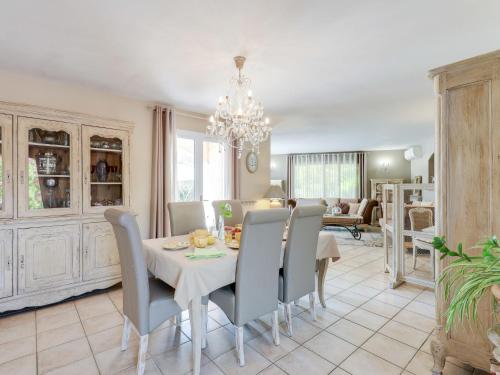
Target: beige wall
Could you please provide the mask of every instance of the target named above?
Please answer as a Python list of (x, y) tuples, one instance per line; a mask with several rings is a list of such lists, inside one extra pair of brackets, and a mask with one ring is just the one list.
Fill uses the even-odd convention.
[[(411, 182), (411, 163), (404, 158), (404, 150), (385, 150), (383, 151), (373, 151), (367, 152), (367, 168), (368, 190), (368, 196), (371, 197), (371, 186), (370, 179), (385, 178), (400, 178), (404, 179), (404, 182)], [(386, 170), (382, 165), (385, 161), (389, 164)]]
[(30, 76), (17, 74), (0, 70), (0, 100), (10, 102), (42, 106), (55, 109), (77, 112), (104, 117), (134, 122), (135, 128), (132, 138), (131, 147), (131, 205), (138, 215), (138, 220), (142, 235), (145, 237), (149, 234), (150, 188), (152, 158), (151, 154), (152, 138), (152, 113), (148, 103), (81, 86), (67, 84)]

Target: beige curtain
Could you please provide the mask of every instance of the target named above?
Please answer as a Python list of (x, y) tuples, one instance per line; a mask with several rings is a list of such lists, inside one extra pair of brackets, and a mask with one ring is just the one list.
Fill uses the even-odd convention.
[(151, 206), (150, 229), (150, 238), (156, 238), (165, 237), (170, 235), (170, 225), (167, 207), (167, 203), (173, 199), (174, 189), (174, 162), (175, 148), (175, 134), (174, 111), (172, 108), (157, 105), (154, 110), (153, 129), (153, 145)]

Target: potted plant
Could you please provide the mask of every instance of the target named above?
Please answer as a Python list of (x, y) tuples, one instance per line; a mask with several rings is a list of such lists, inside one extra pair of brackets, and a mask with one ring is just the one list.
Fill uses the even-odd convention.
[(473, 256), (466, 254), (463, 250), (461, 242), (458, 245), (456, 251), (450, 250), (446, 245), (446, 241), (444, 237), (434, 237), (433, 242), (433, 247), (442, 254), (441, 259), (448, 256), (457, 258), (450, 263), (444, 270), (439, 279), (439, 283), (444, 285), (444, 295), (446, 300), (450, 300), (449, 307), (447, 313), (445, 329), (447, 333), (457, 321), (477, 322), (477, 307), (479, 302), (490, 287), (493, 294), (500, 301), (500, 247), (496, 237), (494, 236), (476, 246), (483, 249), (480, 256)]

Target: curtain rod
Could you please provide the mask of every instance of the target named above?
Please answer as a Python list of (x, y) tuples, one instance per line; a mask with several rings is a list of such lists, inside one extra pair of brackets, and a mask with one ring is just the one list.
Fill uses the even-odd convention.
[[(186, 112), (178, 109), (174, 107), (169, 107), (172, 108), (175, 112), (175, 113), (182, 116), (194, 118), (202, 120), (208, 120), (209, 116), (207, 114), (205, 118), (204, 115), (191, 112)], [(147, 105), (146, 108), (150, 110), (155, 110), (157, 106), (153, 105)]]

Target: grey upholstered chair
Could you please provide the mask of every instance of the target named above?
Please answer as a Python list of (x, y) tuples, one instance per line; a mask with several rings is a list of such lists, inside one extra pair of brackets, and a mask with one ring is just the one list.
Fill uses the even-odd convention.
[(244, 219), (243, 208), (241, 201), (237, 200), (214, 200), (212, 204), (214, 211), (215, 219), (217, 230), (219, 229), (219, 224), (218, 220), (219, 216), (219, 208), (221, 204), (229, 203), (231, 205), (232, 213), (232, 218), (224, 218), (224, 225), (227, 226), (233, 226), (233, 227), (237, 224), (242, 224)]
[(194, 201), (192, 202), (171, 202), (167, 204), (168, 208), (170, 221), (171, 235), (175, 236), (188, 234), (197, 229), (206, 228), (205, 214), (203, 204), (201, 201)]
[(273, 313), (272, 321), (274, 326), (272, 332), (275, 345), (279, 345), (278, 306), (278, 276), (280, 265), (282, 238), (288, 214), (288, 209), (251, 210), (245, 215), (236, 271), (235, 283), (221, 288), (211, 293), (208, 297), (221, 308), (235, 327), (236, 335), (236, 345), (240, 366), (245, 366), (243, 338), (243, 325), (268, 313)]
[(142, 243), (138, 227), (135, 218), (127, 211), (115, 209), (107, 209), (104, 214), (107, 221), (111, 223), (117, 242), (121, 265), (123, 292), (123, 305), (124, 323), (121, 348), (122, 351), (127, 349), (132, 323), (140, 336), (140, 343), (137, 367), (137, 375), (144, 374), (149, 333), (164, 322), (182, 312), (181, 308), (173, 299), (174, 289), (157, 279), (149, 279), (142, 248)]
[(321, 228), (323, 215), (326, 209), (324, 205), (315, 205), (313, 206), (297, 206), (292, 213), (289, 226), (284, 256), (283, 267), (279, 275), (279, 300), (285, 304), (285, 318), (287, 323), (289, 336), (293, 336), (291, 308), (291, 302), (309, 294), (310, 310), (313, 320), (316, 320), (315, 307), (315, 277), (317, 245), (319, 233)]

